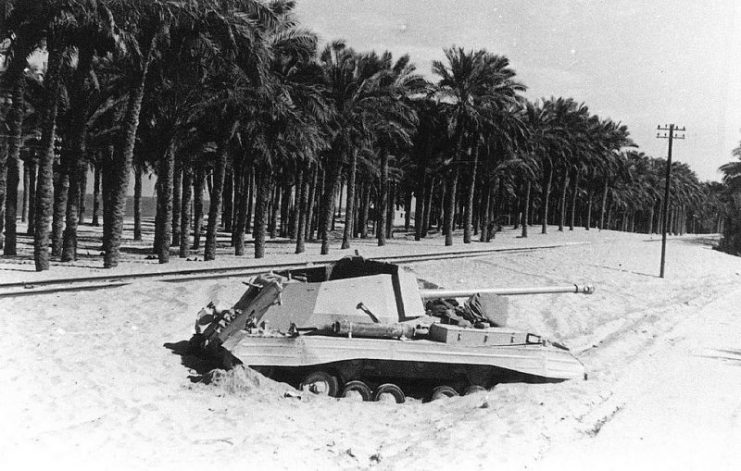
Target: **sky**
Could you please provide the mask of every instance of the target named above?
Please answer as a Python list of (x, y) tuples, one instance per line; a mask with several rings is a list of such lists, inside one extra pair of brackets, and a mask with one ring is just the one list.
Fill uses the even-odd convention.
[(357, 51), (388, 50), (396, 55), (409, 54), (420, 73), (432, 80), (431, 61), (444, 59), (443, 49), (454, 45), (468, 49), (484, 48), (493, 53), (507, 56), (521, 81), (528, 86), (527, 97), (531, 99), (555, 96), (571, 97), (586, 104), (594, 114), (626, 124), (640, 150), (653, 157), (667, 157), (667, 139), (656, 139), (656, 126), (671, 123), (686, 127), (686, 139), (675, 141), (672, 159), (690, 164), (701, 180), (720, 180), (718, 166), (733, 159), (731, 152), (741, 141), (741, 3), (737, 0), (428, 0), (298, 0), (297, 14), (303, 25), (318, 33), (322, 42), (343, 39)]

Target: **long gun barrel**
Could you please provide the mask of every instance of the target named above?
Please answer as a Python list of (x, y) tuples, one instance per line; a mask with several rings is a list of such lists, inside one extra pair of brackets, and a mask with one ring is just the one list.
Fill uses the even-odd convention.
[(554, 293), (575, 293), (592, 294), (595, 288), (591, 285), (581, 285), (576, 284), (568, 286), (532, 287), (520, 288), (493, 288), (471, 289), (456, 290), (440, 289), (423, 289), (419, 291), (423, 299), (432, 299), (455, 298), (468, 297), (477, 293), (486, 294), (509, 295), (551, 294)]

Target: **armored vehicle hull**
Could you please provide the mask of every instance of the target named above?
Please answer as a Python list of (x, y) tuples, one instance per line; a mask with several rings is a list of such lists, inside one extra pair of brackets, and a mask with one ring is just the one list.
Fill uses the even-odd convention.
[[(360, 397), (365, 400), (389, 398), (402, 403), (406, 394), (435, 398), (491, 387), (497, 383), (514, 381), (549, 382), (586, 378), (585, 368), (566, 348), (534, 334), (510, 329), (500, 324), (506, 317), (506, 307), (501, 298), (480, 296), (477, 289), (466, 292), (442, 292), (444, 296), (473, 294), (463, 307), (451, 299), (439, 301), (434, 290), (418, 290), (416, 278), (394, 265), (355, 258), (342, 260), (328, 270), (315, 268), (256, 279), (233, 309), (221, 311), (207, 310), (197, 325), (208, 326), (196, 336), (200, 347), (220, 353), (229, 361), (239, 361), (270, 376), (309, 391), (336, 396)], [(570, 292), (580, 292), (580, 287), (568, 287)]]

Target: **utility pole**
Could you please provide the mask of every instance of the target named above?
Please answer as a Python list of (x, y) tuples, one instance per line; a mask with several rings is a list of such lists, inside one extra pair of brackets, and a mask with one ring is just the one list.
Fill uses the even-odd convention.
[(685, 133), (685, 127), (679, 128), (672, 124), (666, 125), (662, 126), (657, 126), (657, 133), (656, 137), (662, 139), (668, 139), (668, 151), (665, 181), (665, 189), (662, 207), (662, 241), (661, 250), (660, 277), (664, 279), (665, 267), (666, 240), (668, 221), (669, 195), (672, 159), (672, 145), (674, 139), (685, 139), (685, 135), (675, 135), (675, 132)]

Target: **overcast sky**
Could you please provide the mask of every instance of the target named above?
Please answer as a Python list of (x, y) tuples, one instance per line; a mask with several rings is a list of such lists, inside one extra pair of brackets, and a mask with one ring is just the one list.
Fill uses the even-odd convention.
[(716, 168), (732, 159), (731, 151), (741, 140), (741, 3), (736, 0), (458, 0), (298, 0), (298, 14), (303, 24), (318, 33), (323, 41), (345, 39), (355, 50), (391, 50), (395, 56), (408, 52), (420, 72), (431, 78), (430, 66), (433, 59), (443, 59), (442, 49), (454, 45), (472, 49), (485, 48), (491, 52), (508, 56), (520, 79), (528, 86), (528, 98), (563, 96), (585, 102), (593, 113), (627, 124), (633, 138), (643, 152), (656, 157), (666, 157), (666, 140), (655, 139), (657, 124), (674, 123), (687, 127), (686, 140), (675, 142), (673, 158), (690, 165), (702, 180), (721, 178)]

